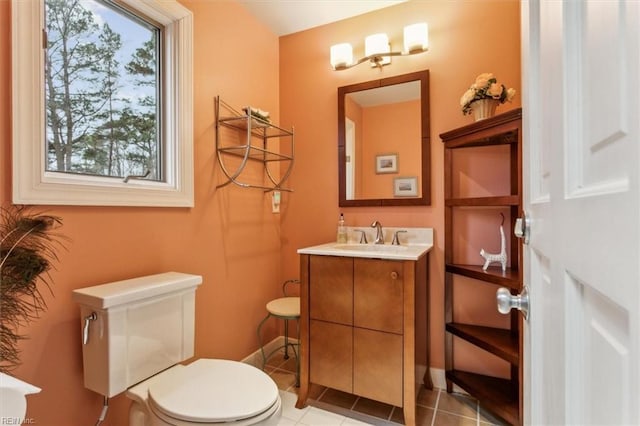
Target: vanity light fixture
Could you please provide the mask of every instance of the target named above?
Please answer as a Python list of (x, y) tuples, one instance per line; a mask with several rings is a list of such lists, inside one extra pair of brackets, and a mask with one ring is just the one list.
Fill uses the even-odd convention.
[(406, 56), (428, 51), (428, 26), (425, 22), (409, 25), (404, 28), (404, 51), (391, 51), (389, 40), (387, 35), (383, 33), (374, 34), (365, 38), (365, 56), (355, 62), (353, 56), (353, 49), (350, 43), (342, 43), (331, 46), (330, 51), (330, 61), (334, 70), (342, 70), (347, 69), (367, 61), (370, 61), (372, 67), (380, 67), (391, 63), (391, 56)]

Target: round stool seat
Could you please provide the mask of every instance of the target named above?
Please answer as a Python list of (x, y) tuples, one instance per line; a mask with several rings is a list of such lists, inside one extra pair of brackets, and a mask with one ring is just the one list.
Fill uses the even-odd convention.
[(274, 316), (283, 317), (295, 318), (300, 316), (300, 297), (283, 297), (270, 301), (266, 306), (267, 311)]

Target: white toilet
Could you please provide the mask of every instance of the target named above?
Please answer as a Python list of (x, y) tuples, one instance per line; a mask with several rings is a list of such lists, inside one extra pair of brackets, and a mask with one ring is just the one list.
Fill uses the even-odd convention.
[(276, 425), (281, 414), (281, 401), (277, 385), (269, 376), (259, 369), (241, 362), (217, 359), (199, 359), (187, 365), (178, 364), (194, 356), (195, 290), (202, 281), (202, 276), (170, 272), (74, 290), (73, 298), (80, 306), (83, 325), (83, 358), (85, 387), (108, 398), (124, 392), (133, 401), (130, 411), (130, 426), (167, 425), (210, 425), (231, 423), (235, 426), (254, 425)]

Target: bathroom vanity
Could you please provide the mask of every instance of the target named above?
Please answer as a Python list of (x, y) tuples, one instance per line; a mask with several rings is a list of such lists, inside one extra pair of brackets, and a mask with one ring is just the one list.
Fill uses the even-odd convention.
[[(383, 245), (369, 244), (327, 244), (300, 249), (301, 309), (300, 337), (301, 343), (301, 384), (297, 406), (303, 408), (309, 395), (310, 384), (316, 384), (404, 408), (405, 425), (415, 424), (416, 382), (420, 380), (428, 387), (433, 387), (429, 373), (428, 302), (428, 253), (432, 246), (432, 237), (419, 244), (411, 243), (397, 246), (387, 243)], [(421, 363), (426, 372), (419, 372)], [(414, 238), (408, 233), (408, 240)]]

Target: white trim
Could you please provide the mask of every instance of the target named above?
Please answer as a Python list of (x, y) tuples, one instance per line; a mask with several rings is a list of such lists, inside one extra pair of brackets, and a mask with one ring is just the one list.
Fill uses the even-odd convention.
[[(241, 362), (254, 366), (257, 368), (262, 369), (263, 360), (260, 348), (258, 349), (241, 360)], [(275, 350), (280, 347), (282, 348), (282, 353), (284, 353), (284, 336), (279, 336), (264, 345), (264, 354), (270, 354)], [(296, 344), (298, 340), (289, 336), (289, 344)], [(291, 356), (296, 356), (292, 354)]]
[(164, 101), (167, 127), (165, 131), (167, 138), (173, 141), (167, 145), (172, 148), (166, 155), (166, 182), (131, 180), (127, 183), (117, 178), (92, 177), (45, 171), (45, 153), (43, 147), (45, 139), (44, 78), (44, 58), (41, 39), (44, 22), (42, 1), (12, 0), (12, 40), (13, 188), (13, 202), (19, 204), (142, 206), (194, 207), (193, 148), (193, 58), (193, 19), (190, 11), (174, 0), (121, 0), (125, 3), (164, 25), (166, 36), (165, 56), (167, 65), (164, 84), (167, 88)]

